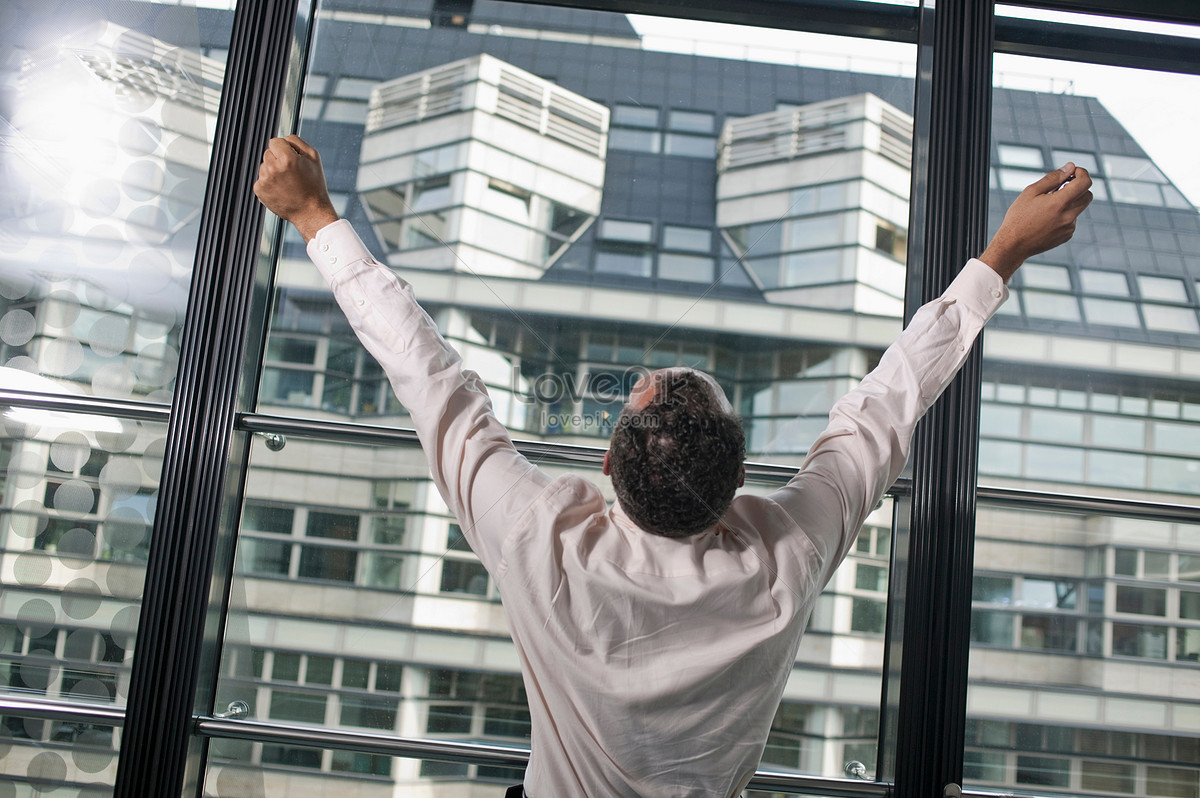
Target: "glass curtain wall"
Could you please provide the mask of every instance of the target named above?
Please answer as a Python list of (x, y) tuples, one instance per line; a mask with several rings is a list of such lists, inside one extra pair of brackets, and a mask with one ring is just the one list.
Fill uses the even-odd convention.
[[(595, 470), (615, 414), (641, 369), (684, 364), (714, 373), (745, 419), (756, 491), (765, 491), (800, 461), (834, 400), (855, 385), (899, 331), (905, 283), (915, 52), (878, 42), (795, 40), (765, 28), (694, 33), (684, 22), (506, 3), (330, 2), (320, 6), (297, 130), (323, 151), (336, 204), (380, 259), (412, 283), (434, 319), (488, 385), (498, 414), (546, 471)], [(1195, 130), (1181, 118), (1196, 87), (1163, 74), (1111, 69), (1091, 84), (1066, 62), (997, 60), (991, 175), (992, 225), (1025, 182), (1068, 159), (1093, 172), (1096, 200), (1072, 243), (1026, 265), (986, 339), (964, 783), (971, 789), (1035, 795), (1200, 796), (1200, 702), (1192, 672), (1200, 652), (1200, 551), (1196, 531), (1197, 317), (1197, 163), (1157, 150), (1159, 134)], [(177, 370), (180, 337), (234, 9), (232, 0), (195, 7), (138, 0), (85, 4), (10, 2), (1, 9), (0, 413), (0, 795), (111, 796), (139, 617), (143, 586)], [(261, 361), (249, 367), (258, 402), (240, 430), (270, 430), (249, 447), (217, 684), (215, 711), (259, 725), (199, 726), (209, 740), (203, 795), (492, 795), (518, 780), (530, 717), (498, 594), (435, 491), (384, 376), (360, 348), (290, 230), (275, 262)], [(883, 500), (817, 606), (769, 739), (756, 795), (821, 794), (820, 778), (845, 777), (838, 794), (882, 794), (877, 746), (892, 538), (891, 499)], [(1108, 93), (1122, 82), (1134, 83), (1132, 111)], [(1143, 125), (1162, 106), (1175, 116)]]
[[(1153, 107), (1200, 88), (1197, 77), (1024, 58), (996, 57), (990, 211), (993, 227), (1026, 178), (1069, 161), (1090, 170), (1095, 199), (1071, 242), (1028, 263), (1013, 280), (1012, 297), (986, 338), (980, 449), (980, 486), (1037, 491), (1040, 510), (1015, 501), (980, 504), (977, 520), (964, 781), (979, 788), (1115, 796), (1194, 796), (1200, 794), (1200, 741), (1196, 593), (1200, 513), (1179, 512), (1174, 505), (1195, 505), (1200, 481), (1200, 395), (1193, 364), (1200, 341), (1196, 290), (1200, 267), (1200, 193), (1187, 116), (1157, 115)], [(1069, 495), (1107, 500), (1071, 507)], [(1195, 37), (1197, 30), (1175, 27), (1170, 33)]]
[[(682, 364), (714, 373), (745, 420), (751, 459), (776, 465), (798, 466), (835, 400), (855, 385), (901, 328), (911, 152), (914, 48), (899, 45), (892, 60), (876, 58), (870, 71), (807, 66), (802, 37), (780, 37), (778, 47), (724, 58), (694, 50), (773, 36), (769, 30), (727, 27), (721, 43), (679, 39), (671, 21), (496, 3), (479, 5), (457, 24), (440, 24), (421, 3), (380, 3), (368, 19), (327, 1), (318, 13), (298, 132), (321, 151), (337, 204), (376, 255), (404, 278), (491, 393), (497, 414), (520, 439), (592, 449), (591, 478), (611, 492), (595, 465), (629, 390), (645, 370)], [(243, 700), (249, 718), (326, 730), (527, 747), (530, 713), (497, 591), (431, 483), (419, 448), (340, 441), (329, 424), (351, 422), (385, 428), (410, 424), (378, 367), (358, 343), (292, 230), (282, 242), (257, 403), (259, 416), (303, 418), (319, 438), (289, 433), (280, 450), (255, 442), (249, 464), (217, 706)], [(764, 768), (817, 776), (875, 775), (892, 508), (886, 500), (869, 519), (852, 554), (818, 604), (770, 736)], [(260, 742), (213, 740), (206, 791), (210, 796), (314, 794), (336, 788), (357, 795), (459, 795), (470, 783), (500, 786), (520, 781), (519, 768)], [(555, 463), (533, 455), (534, 463), (557, 474)]]
[(70, 721), (0, 709), (0, 795), (110, 795), (118, 760), (120, 719), (126, 702), (165, 442), (167, 416), (179, 363), (179, 336), (188, 295), (217, 107), (221, 96), (228, 28), (214, 28), (197, 9), (146, 2), (48, 3), (14, 1), (0, 11), (0, 389), (26, 399), (0, 405), (0, 696), (86, 711), (83, 717)]

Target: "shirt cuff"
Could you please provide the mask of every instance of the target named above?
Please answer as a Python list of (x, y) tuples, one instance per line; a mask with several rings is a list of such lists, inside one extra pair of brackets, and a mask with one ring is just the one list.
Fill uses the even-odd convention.
[(371, 260), (372, 256), (359, 237), (348, 220), (340, 219), (320, 229), (308, 243), (306, 249), (308, 256), (323, 274), (330, 278), (350, 264), (364, 260)]
[(978, 259), (971, 258), (944, 293), (943, 300), (951, 300), (962, 304), (987, 321), (1009, 296), (1009, 291), (1000, 275), (989, 266)]

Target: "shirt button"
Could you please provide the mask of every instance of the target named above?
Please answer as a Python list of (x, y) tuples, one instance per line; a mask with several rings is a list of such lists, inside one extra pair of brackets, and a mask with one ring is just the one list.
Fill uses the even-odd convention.
[(1001, 290), (996, 289), (992, 289), (991, 294), (994, 298), (1000, 298), (1002, 294)]
[(366, 303), (365, 304), (365, 299), (358, 299), (356, 304), (360, 307), (364, 306)]
[(339, 261), (338, 260), (336, 256), (334, 256), (329, 258), (329, 262), (331, 265), (335, 264)]
[(320, 249), (322, 252), (326, 252), (330, 249), (330, 245), (326, 242), (326, 243), (321, 244)]

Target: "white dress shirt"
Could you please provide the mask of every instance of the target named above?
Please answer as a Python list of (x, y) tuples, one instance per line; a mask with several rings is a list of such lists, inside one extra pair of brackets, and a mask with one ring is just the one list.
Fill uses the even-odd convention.
[(924, 306), (859, 387), (839, 401), (799, 472), (787, 485), (764, 497), (739, 495), (718, 525), (690, 538), (672, 539), (643, 532), (591, 482), (574, 475), (551, 479), (515, 450), (477, 374), (462, 369), (460, 359), (416, 301), (410, 286), (373, 258), (344, 219), (321, 230), (307, 247), (363, 344), (378, 361), (413, 420), (437, 487), (459, 520), (465, 537), (498, 585), (523, 670), (532, 722), (532, 752), (523, 785), (532, 798), (670, 798), (699, 796), (729, 798), (740, 793), (755, 772), (813, 603), (849, 549), (860, 526), (905, 464), (914, 425), (957, 372), (980, 329), (1008, 294), (1001, 278), (983, 262), (970, 260), (942, 297)]

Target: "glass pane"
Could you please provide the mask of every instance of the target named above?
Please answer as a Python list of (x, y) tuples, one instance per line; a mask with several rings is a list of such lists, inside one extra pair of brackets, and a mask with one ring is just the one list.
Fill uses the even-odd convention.
[[(426, 463), (418, 449), (326, 443), (290, 436), (283, 451), (274, 452), (257, 442), (253, 448), (236, 562), (237, 572), (217, 704), (246, 700), (252, 718), (321, 727), (365, 729), (411, 737), (478, 740), (528, 745), (531, 720), (515, 648), (505, 637), (495, 588), (426, 477)], [(868, 520), (850, 554), (821, 598), (800, 648), (785, 699), (775, 715), (763, 761), (766, 768), (842, 777), (841, 765), (830, 770), (828, 761), (858, 761), (874, 772), (885, 608), (889, 574), (891, 502), (886, 499)], [(298, 749), (251, 746), (254, 764), (306, 778), (337, 773), (339, 760)], [(397, 782), (474, 774), (476, 766), (446, 774), (431, 765), (401, 778), (401, 771), (380, 772)], [(338, 544), (309, 548), (314, 522), (322, 529), (354, 530), (355, 537), (325, 538)], [(282, 547), (273, 570), (256, 566), (264, 542)], [(387, 555), (396, 565), (382, 581), (368, 563)], [(286, 471), (290, 484), (304, 491), (285, 494), (279, 476)], [(834, 691), (857, 700), (830, 702), (824, 693)], [(397, 532), (382, 540), (373, 533), (384, 524)], [(313, 566), (333, 562), (322, 571), (304, 568), (310, 550)], [(346, 552), (357, 553), (356, 567), (347, 570)], [(858, 652), (851, 662), (840, 657), (849, 645)], [(347, 578), (330, 580), (328, 570), (336, 570)]]
[[(1025, 424), (983, 424), (980, 483), (1045, 492), (1194, 504), (1199, 476), (1197, 418), (1185, 416), (1181, 408), (1196, 401), (1194, 372), (1180, 367), (1200, 346), (1193, 287), (1200, 268), (1200, 213), (1179, 203), (1166, 206), (1164, 188), (1200, 198), (1192, 146), (1194, 127), (1171, 115), (1146, 114), (1147, 108), (1200, 88), (1200, 79), (1119, 68), (996, 56), (997, 75), (1041, 75), (1044, 85), (995, 89), (993, 138), (1000, 163), (1009, 144), (1052, 151), (1054, 166), (1071, 159), (1105, 182), (1068, 243), (1038, 257), (1037, 263), (1055, 267), (1056, 284), (1042, 268), (1022, 275), (1024, 313), (1006, 314), (990, 322), (985, 360), (985, 421), (990, 407), (1020, 409)], [(1193, 583), (1199, 527), (1101, 514), (1058, 513), (981, 503), (977, 515), (975, 579), (1013, 580), (1014, 604), (974, 597), (965, 786), (998, 792), (1159, 796), (1200, 786), (1194, 723), (1177, 710), (1200, 699), (1196, 680), (1181, 674), (1200, 663), (1199, 605)], [(997, 228), (1009, 197), (993, 190), (988, 211)], [(1047, 89), (1053, 81), (1073, 88), (1059, 93)]]
[[(713, 373), (746, 420), (752, 458), (797, 467), (826, 423), (832, 402), (857, 385), (898, 331), (904, 305), (914, 49), (901, 46), (894, 63), (866, 68), (796, 66), (812, 53), (811, 38), (721, 26), (712, 37), (746, 41), (745, 51), (723, 57), (658, 51), (641, 32), (680, 24), (587, 11), (506, 4), (476, 6), (465, 28), (417, 23), (430, 17), (427, 4), (401, 1), (318, 15), (312, 66), (324, 112), (305, 119), (299, 132), (320, 149), (332, 191), (347, 197), (345, 215), (380, 260), (409, 282), (437, 325), (488, 389), (495, 414), (519, 438), (601, 446), (643, 369), (685, 365)], [(405, 736), (527, 741), (532, 721), (500, 602), (505, 587), (469, 550), (416, 449), (337, 445), (290, 437), (283, 453), (255, 444), (246, 481), (231, 622), (218, 704), (242, 697), (261, 720), (283, 712), (294, 723), (392, 731)], [(774, 722), (770, 722), (766, 759), (773, 768), (841, 777), (848, 759), (874, 774), (890, 543), (890, 502), (872, 512), (853, 552), (819, 601)], [(411, 425), (330, 295), (323, 289), (295, 232), (287, 232), (280, 257), (258, 410), (324, 421)], [(291, 773), (335, 772), (334, 758), (264, 747), (255, 763)], [(462, 779), (474, 766), (430, 764), (382, 779), (397, 791), (420, 779)], [(346, 84), (355, 102), (371, 83), (365, 123), (329, 110), (328, 87)], [(282, 681), (272, 671), (279, 653), (305, 660)], [(841, 318), (836, 344), (813, 343), (813, 332)], [(309, 681), (312, 658), (335, 661), (327, 679)], [(385, 701), (378, 693), (381, 670), (399, 674)], [(766, 34), (790, 47), (787, 60), (762, 44)], [(846, 41), (825, 39), (826, 48), (844, 53)], [(609, 499), (609, 481), (592, 472)]]
[(0, 602), (0, 692), (31, 693), (55, 698), (123, 704), (135, 639), (166, 431), (164, 424), (15, 407), (1, 409), (0, 455), (3, 502), (0, 506), (0, 539), (3, 543)]
[[(1087, 784), (1125, 785), (1146, 778), (1144, 766), (1130, 761), (1169, 757), (1191, 781), (1200, 779), (1190, 722), (1172, 709), (1200, 698), (1191, 681), (1174, 678), (1179, 666), (1194, 667), (1200, 660), (1200, 595), (1175, 575), (1188, 573), (1197, 556), (1200, 527), (1111, 516), (1041, 512), (981, 503), (977, 520), (975, 593), (973, 597), (971, 668), (975, 675), (968, 693), (967, 761), (980, 763), (967, 770), (974, 784), (999, 786), (1040, 785), (1064, 787), (1077, 777)], [(1020, 601), (1007, 605), (1007, 584), (1021, 584)], [(1135, 672), (1147, 678), (1136, 686), (1129, 680)], [(1046, 577), (1046, 563), (1054, 563), (1054, 577)], [(1140, 787), (1128, 794), (1154, 795)], [(1101, 673), (1111, 682), (1096, 681), (1092, 675)], [(1079, 590), (1086, 590), (1087, 602), (1079, 600)]]
[(2, 110), (5, 147), (0, 163), (4, 188), (0, 208), (0, 384), (26, 390), (170, 402), (178, 367), (180, 330), (188, 296), (229, 33), (228, 27), (209, 30), (201, 12), (153, 4), (103, 0), (89, 3), (8, 2), (0, 11), (0, 83), (6, 86)]
[(0, 793), (15, 796), (35, 796), (50, 795), (74, 798), (101, 798), (111, 795), (116, 775), (119, 731), (113, 727), (85, 721), (75, 722), (56, 721), (13, 715), (0, 715)]
[[(736, 407), (754, 407), (754, 444), (797, 464), (829, 408), (771, 387), (804, 375), (781, 364), (802, 363), (812, 344), (762, 329), (759, 310), (784, 313), (796, 331), (825, 321), (804, 315), (804, 307), (901, 318), (908, 211), (912, 49), (900, 46), (892, 64), (846, 70), (830, 85), (827, 70), (794, 66), (816, 56), (812, 37), (732, 27), (707, 29), (708, 45), (739, 36), (749, 44), (729, 58), (654, 52), (662, 32), (678, 33), (683, 21), (584, 14), (625, 45), (619, 51), (574, 40), (575, 27), (535, 8), (520, 11), (545, 29), (541, 38), (505, 34), (507, 23), (491, 14), (517, 13), (515, 5), (488, 10), (489, 35), (439, 28), (435, 36), (458, 42), (451, 49), (426, 44), (434, 34), (417, 27), (338, 17), (320, 19), (316, 33), (323, 60), (310, 77), (310, 95), (324, 96), (329, 84), (352, 87), (354, 100), (373, 84), (367, 123), (313, 121), (299, 131), (321, 150), (333, 191), (347, 197), (346, 215), (376, 254), (406, 278), (487, 384), (503, 422), (520, 435), (601, 444), (611, 426), (585, 423), (596, 399), (579, 379), (593, 332), (619, 332), (620, 342), (589, 369), (653, 365), (648, 354), (659, 345), (700, 347), (699, 369), (728, 361), (724, 383)], [(293, 232), (288, 232), (277, 278), (278, 293), (259, 394), (259, 410), (345, 418), (371, 423), (407, 423), (372, 361), (362, 353), (339, 309), (313, 286), (310, 266)], [(892, 336), (874, 327), (852, 333), (827, 387), (836, 397), (853, 386)], [(787, 63), (749, 63), (773, 76), (770, 96), (746, 93), (748, 58), (776, 61), (777, 49), (760, 47), (765, 35), (793, 46)], [(466, 307), (427, 278), (428, 269), (469, 274), (482, 298)], [(482, 87), (501, 86), (551, 98), (535, 109), (529, 95), (493, 113), (486, 104), (468, 107)], [(719, 159), (685, 164), (664, 142), (696, 141), (711, 160), (714, 138), (724, 131), (728, 143)], [(565, 282), (585, 298), (602, 289), (606, 309), (569, 310), (555, 297)], [(691, 87), (684, 107), (640, 79), (642, 72)], [(536, 388), (546, 376), (574, 375), (570, 390), (551, 401)], [(421, 19), (426, 9), (389, 3), (386, 17)], [(840, 141), (874, 141), (864, 160), (856, 158)], [(679, 296), (685, 304), (655, 303), (648, 317), (641, 306), (658, 294)], [(556, 121), (546, 131), (529, 125), (545, 109)], [(845, 160), (848, 171), (831, 181), (830, 158)], [(779, 130), (814, 130), (794, 144)], [(845, 51), (846, 41), (825, 37), (824, 50)], [(396, 66), (389, 55), (399, 48), (412, 55)], [(520, 279), (521, 301), (503, 294)], [(774, 132), (769, 145), (760, 142), (760, 128)], [(663, 174), (649, 192), (644, 175)], [(828, 131), (814, 124), (843, 119)], [(586, 65), (612, 62), (604, 73)]]
[[(1200, 466), (1194, 444), (1200, 444), (1199, 418), (1183, 416), (1180, 407), (1197, 401), (1192, 371), (1182, 365), (1200, 345), (1196, 300), (1191, 292), (1200, 269), (1200, 214), (1192, 207), (1129, 212), (1116, 200), (1098, 196), (1080, 220), (1072, 241), (1040, 256), (1018, 272), (1023, 310), (993, 319), (984, 370), (997, 395), (1009, 391), (1007, 416), (997, 413), (998, 405), (984, 401), (980, 477), (984, 484), (1193, 503)], [(1108, 67), (996, 56), (997, 74), (1044, 75), (1046, 81), (1072, 82), (1073, 92), (1056, 94), (996, 88), (993, 137), (997, 162), (1012, 163), (1016, 153), (1050, 148), (1056, 156), (1087, 156), (1099, 175), (1142, 184), (1156, 190), (1166, 180), (1200, 197), (1200, 179), (1188, 159), (1171, 156), (1172, 140), (1188, 150), (1192, 127), (1166, 116), (1151, 123), (1144, 119), (1146, 103), (1170, 103), (1171, 98), (1200, 87), (1200, 79)], [(993, 189), (989, 206), (992, 227), (997, 227), (1011, 197)], [(1025, 408), (1019, 420), (1015, 410), (1030, 403), (1042, 406), (1035, 410)], [(1170, 417), (1172, 422), (1150, 422), (1154, 417)]]

